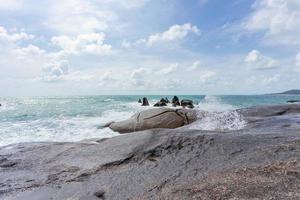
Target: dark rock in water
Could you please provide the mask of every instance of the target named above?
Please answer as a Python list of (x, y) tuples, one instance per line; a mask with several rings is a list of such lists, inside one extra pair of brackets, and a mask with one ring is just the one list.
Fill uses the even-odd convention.
[(172, 100), (172, 105), (175, 106), (173, 107), (180, 106), (180, 102), (178, 97), (176, 96), (174, 96)]
[(147, 98), (145, 96), (142, 101), (142, 106), (149, 106), (149, 103)]
[(300, 103), (300, 100), (288, 100), (287, 103)]
[(161, 107), (166, 106), (168, 105), (164, 102), (160, 102), (162, 101), (156, 103), (155, 102), (154, 107)]
[(3, 104), (0, 104), (0, 108), (2, 105)]
[(182, 100), (181, 101), (181, 106), (185, 108), (186, 107), (190, 108), (194, 108), (193, 101), (188, 99), (184, 99)]
[(170, 103), (170, 102), (166, 96), (165, 101), (166, 99), (166, 103)]
[(184, 109), (159, 108), (161, 109), (151, 109), (142, 111), (132, 116), (130, 119), (118, 122), (112, 123), (109, 126), (112, 130), (121, 133), (126, 133), (133, 132), (150, 129), (159, 128), (165, 128), (172, 129), (180, 127), (189, 124), (193, 122), (197, 119), (197, 114), (195, 111)]
[(161, 98), (160, 102), (163, 103), (168, 103), (166, 99), (162, 98)]
[(160, 101), (153, 105), (156, 107), (168, 106), (167, 105), (168, 101), (166, 99), (162, 98)]
[(142, 100), (140, 99), (139, 98), (138, 103), (142, 103)]

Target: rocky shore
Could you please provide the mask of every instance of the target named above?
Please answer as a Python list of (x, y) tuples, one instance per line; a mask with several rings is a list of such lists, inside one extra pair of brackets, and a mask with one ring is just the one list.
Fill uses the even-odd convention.
[(238, 110), (248, 124), (242, 129), (233, 131), (207, 131), (193, 130), (189, 124), (175, 129), (154, 129), (131, 133), (108, 139), (98, 139), (74, 143), (31, 143), (12, 145), (0, 148), (0, 199), (45, 200), (56, 199), (60, 200), (69, 199), (88, 200), (111, 199), (115, 200), (130, 199), (208, 199), (289, 199), (293, 200), (300, 199), (300, 105), (294, 104), (273, 106), (262, 106)]

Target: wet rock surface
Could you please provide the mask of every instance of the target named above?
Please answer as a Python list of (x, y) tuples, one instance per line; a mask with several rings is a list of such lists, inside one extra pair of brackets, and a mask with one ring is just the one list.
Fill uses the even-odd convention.
[(30, 200), (41, 199), (45, 200), (56, 199), (114, 199), (118, 200), (127, 199), (246, 199), (300, 199), (300, 106), (290, 104), (281, 106), (265, 106), (239, 110), (248, 122), (247, 126), (241, 130), (220, 132), (193, 130), (186, 126), (174, 130), (156, 129), (123, 135), (109, 139), (96, 140), (89, 142), (67, 143), (30, 143), (13, 145), (0, 148), (0, 199), (10, 200), (15, 199)]

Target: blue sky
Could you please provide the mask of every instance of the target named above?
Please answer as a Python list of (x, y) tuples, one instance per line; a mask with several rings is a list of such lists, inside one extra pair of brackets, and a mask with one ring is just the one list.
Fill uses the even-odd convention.
[(249, 94), (276, 92), (300, 87), (300, 0), (233, 0), (229, 1), (211, 0), (48, 0), (41, 1), (29, 0), (0, 0), (0, 72), (1, 96), (58, 95), (115, 94)]

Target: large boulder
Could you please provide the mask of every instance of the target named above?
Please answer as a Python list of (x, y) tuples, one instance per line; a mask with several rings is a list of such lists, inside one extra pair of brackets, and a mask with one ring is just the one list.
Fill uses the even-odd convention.
[(184, 99), (182, 100), (181, 101), (181, 106), (185, 108), (186, 107), (190, 108), (194, 108), (193, 101), (188, 99)]
[(160, 108), (158, 109), (151, 109), (142, 111), (134, 115), (129, 119), (123, 121), (117, 122), (113, 122), (107, 125), (109, 127), (114, 131), (121, 133), (126, 133), (144, 130), (156, 128), (165, 128), (172, 129), (180, 127), (191, 123), (197, 120), (197, 112), (194, 110), (182, 109)]

